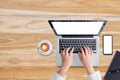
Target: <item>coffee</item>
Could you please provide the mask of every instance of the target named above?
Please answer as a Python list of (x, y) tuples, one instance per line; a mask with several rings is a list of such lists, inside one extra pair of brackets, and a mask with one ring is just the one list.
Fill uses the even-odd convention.
[(40, 46), (41, 51), (46, 52), (49, 50), (49, 45), (46, 43), (42, 43)]

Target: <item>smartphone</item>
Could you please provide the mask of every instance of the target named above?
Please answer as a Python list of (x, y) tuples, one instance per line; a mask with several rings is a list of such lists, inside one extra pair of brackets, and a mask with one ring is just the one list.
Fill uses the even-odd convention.
[(102, 41), (103, 39), (103, 54), (106, 55), (112, 55), (113, 51), (113, 39), (112, 35), (104, 35)]

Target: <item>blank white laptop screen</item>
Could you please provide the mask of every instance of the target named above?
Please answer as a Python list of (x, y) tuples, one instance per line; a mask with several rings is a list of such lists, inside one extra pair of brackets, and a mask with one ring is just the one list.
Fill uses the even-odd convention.
[(78, 34), (83, 35), (87, 35), (88, 33), (88, 35), (92, 34), (93, 35), (98, 34), (102, 27), (104, 23), (104, 21), (100, 21), (102, 22), (52, 22), (53, 27), (58, 35), (60, 34), (61, 35), (72, 35), (70, 34), (74, 35)]

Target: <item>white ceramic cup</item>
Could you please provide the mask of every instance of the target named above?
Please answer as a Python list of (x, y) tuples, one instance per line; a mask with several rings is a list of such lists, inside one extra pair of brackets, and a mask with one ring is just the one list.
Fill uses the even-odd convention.
[(50, 55), (51, 54), (53, 50), (53, 46), (51, 42), (47, 40), (43, 40), (39, 42), (37, 48), (37, 52), (42, 55), (45, 56)]

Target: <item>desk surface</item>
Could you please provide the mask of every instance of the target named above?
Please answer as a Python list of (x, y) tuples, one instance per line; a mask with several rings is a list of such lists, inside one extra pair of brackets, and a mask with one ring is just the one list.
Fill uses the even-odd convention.
[[(99, 19), (103, 19), (108, 20), (107, 24), (104, 29), (100, 35), (100, 66), (95, 68), (95, 70), (100, 70), (101, 72), (102, 77), (104, 77), (106, 71), (113, 57), (116, 50), (120, 50), (120, 20), (120, 1), (118, 0), (112, 1), (114, 0), (106, 0), (108, 1), (102, 0), (93, 1), (73, 0), (63, 0), (65, 1), (60, 0), (58, 3), (54, 0), (50, 0), (52, 1), (50, 2), (47, 0), (37, 0), (35, 3), (34, 0), (15, 0), (7, 1), (9, 0), (4, 0), (0, 2), (0, 80), (50, 80), (51, 77), (58, 68), (56, 66), (56, 54), (55, 36), (49, 25), (47, 21), (50, 19)], [(51, 41), (53, 45), (54, 49), (54, 50), (51, 55), (47, 56), (42, 56), (37, 53), (36, 48), (39, 41), (44, 40), (42, 39), (47, 39)], [(82, 67), (71, 67), (66, 75), (68, 76), (67, 80), (87, 80), (87, 75), (85, 69)], [(102, 50), (102, 35), (113, 35), (113, 55), (103, 55)], [(67, 5), (70, 4), (73, 3), (72, 7)], [(64, 8), (63, 6), (63, 2), (65, 6)], [(91, 5), (94, 4), (96, 5)]]
[[(24, 79), (22, 80), (26, 79), (37, 80), (35, 79), (44, 80), (49, 80), (50, 78), (53, 74), (58, 68), (56, 66), (56, 55), (55, 57), (56, 50), (55, 39), (55, 35), (53, 34), (37, 34), (33, 33), (25, 34), (9, 34), (5, 33), (7, 34), (0, 34), (0, 79), (4, 80), (11, 79), (19, 80)], [(54, 49), (53, 53), (51, 55), (47, 56), (42, 56), (37, 53), (36, 48), (37, 45), (40, 40), (44, 40), (42, 39), (47, 39), (51, 41), (53, 45)], [(86, 73), (83, 67), (71, 67), (69, 71), (67, 75), (68, 75), (68, 80), (83, 79), (87, 79)], [(94, 69), (96, 70), (100, 70), (102, 74), (102, 78), (104, 76), (109, 64), (110, 64), (111, 58), (112, 60), (113, 55), (103, 55), (100, 48), (100, 66)], [(115, 36), (114, 37), (114, 50), (119, 47), (119, 41), (115, 40), (119, 38), (117, 35)], [(100, 41), (102, 37), (100, 35)], [(100, 45), (101, 47), (101, 42)]]

